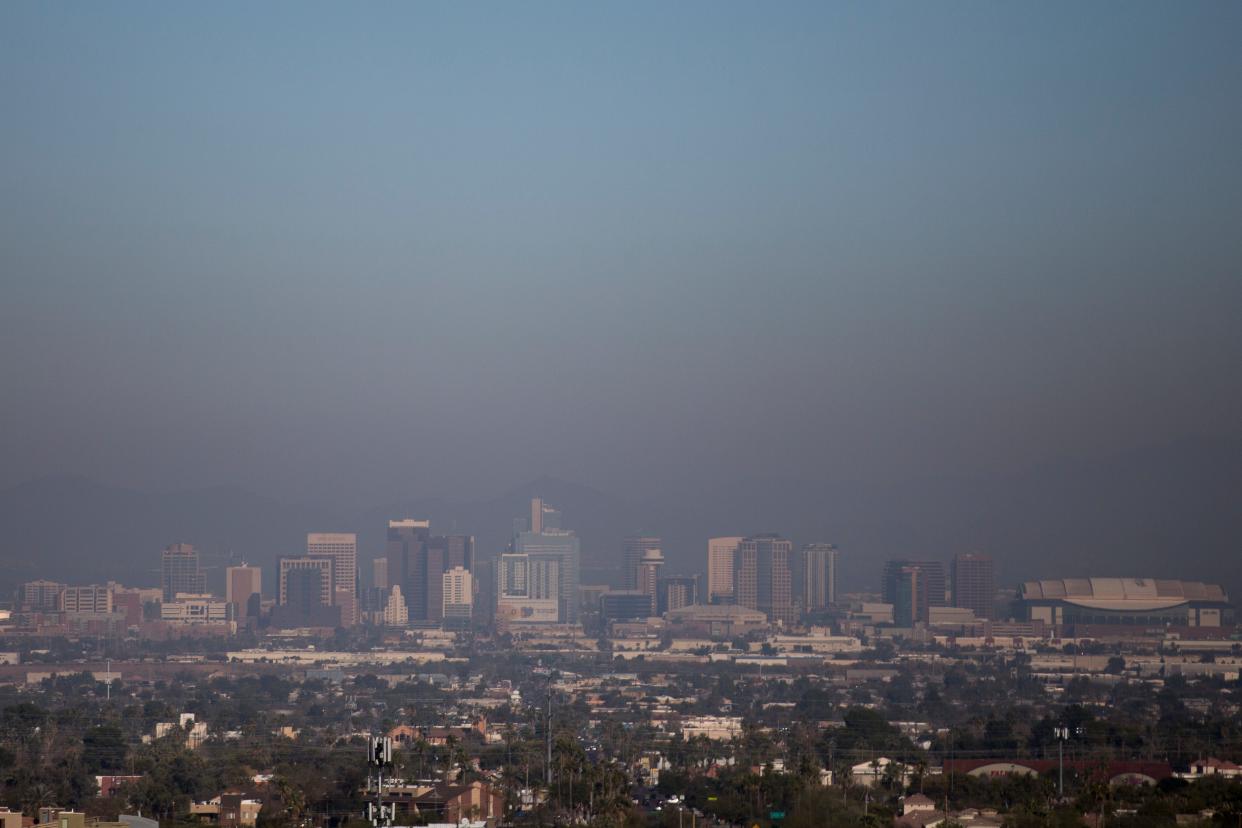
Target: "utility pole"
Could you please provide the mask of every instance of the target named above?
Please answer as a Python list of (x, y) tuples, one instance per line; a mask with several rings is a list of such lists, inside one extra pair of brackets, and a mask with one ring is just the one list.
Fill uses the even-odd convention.
[(829, 774), (830, 784), (835, 783), (836, 781), (834, 761), (835, 743), (835, 738), (830, 738), (829, 745), (829, 764), (828, 768)]
[(1058, 741), (1058, 765), (1059, 769), (1058, 798), (1063, 800), (1064, 794), (1063, 755), (1064, 740), (1068, 738), (1068, 729), (1064, 727), (1058, 727), (1054, 729), (1054, 734)]
[(546, 750), (545, 779), (546, 785), (549, 791), (549, 797), (551, 790), (552, 766), (552, 696), (550, 688), (547, 695), (546, 732)]

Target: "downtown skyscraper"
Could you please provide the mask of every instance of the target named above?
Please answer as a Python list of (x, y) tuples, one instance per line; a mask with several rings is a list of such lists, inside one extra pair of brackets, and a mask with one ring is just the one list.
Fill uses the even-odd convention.
[(708, 540), (707, 555), (707, 603), (733, 603), (735, 598), (735, 560), (738, 549), (744, 538), (737, 536), (711, 538)]
[(284, 557), (278, 560), (278, 605), (273, 611), (272, 625), (293, 627), (312, 626), (338, 626), (342, 624), (340, 608), (334, 604), (333, 564), (330, 558), (323, 556), (316, 557), (303, 556), (299, 557)]
[(515, 533), (507, 552), (499, 557), (497, 568), (497, 619), (547, 622), (574, 623), (578, 620), (578, 592), (580, 557), (580, 541), (572, 530), (560, 528), (560, 513), (543, 502), (542, 498), (532, 498), (528, 519), (514, 520)]
[(173, 602), (178, 594), (182, 593), (199, 595), (206, 592), (205, 576), (200, 567), (198, 552), (193, 545), (186, 543), (177, 543), (166, 547), (161, 553), (161, 574), (163, 597), (164, 602)]
[[(475, 556), (475, 538), (469, 535), (432, 536), (429, 521), (410, 519), (389, 521), (386, 548), (386, 563), (384, 567), (388, 587), (399, 586), (406, 605), (409, 622), (441, 623), (445, 616), (445, 573), (457, 569), (473, 573)], [(456, 585), (462, 583), (459, 579), (452, 582)], [(473, 578), (469, 582), (473, 590)]]
[(803, 546), (801, 551), (803, 567), (803, 600), (804, 610), (808, 612), (822, 611), (836, 604), (837, 598), (837, 563), (839, 552), (836, 546), (826, 543), (811, 543)]
[(662, 558), (662, 542), (660, 537), (634, 535), (626, 537), (624, 541), (622, 562), (623, 570), (623, 588), (629, 590), (641, 589), (639, 567), (646, 556), (648, 550), (657, 550)]
[(795, 619), (792, 597), (792, 583), (790, 565), (792, 543), (776, 534), (763, 534), (743, 539), (738, 547), (735, 559), (736, 604), (765, 613), (771, 622), (792, 623)]
[(910, 579), (903, 576), (903, 572), (908, 569), (918, 570), (919, 575), (915, 581), (919, 593), (915, 601), (918, 609), (917, 616), (914, 620), (928, 621), (930, 607), (947, 607), (945, 570), (942, 563), (938, 561), (893, 559), (886, 562), (883, 571), (881, 589), (883, 602), (895, 605), (899, 603), (898, 598), (899, 582), (908, 583)]
[(262, 590), (262, 569), (244, 564), (240, 566), (231, 566), (226, 569), (226, 601), (234, 606), (233, 611), (235, 618), (240, 622), (257, 617), (260, 609)]
[(325, 558), (331, 561), (332, 571), (333, 595), (332, 604), (341, 607), (341, 624), (347, 627), (357, 624), (357, 539), (355, 533), (308, 533), (306, 542), (307, 558)]
[(991, 621), (995, 615), (995, 604), (996, 594), (994, 559), (987, 555), (968, 553), (963, 553), (955, 556), (951, 564), (951, 582), (954, 607), (971, 609), (977, 618)]

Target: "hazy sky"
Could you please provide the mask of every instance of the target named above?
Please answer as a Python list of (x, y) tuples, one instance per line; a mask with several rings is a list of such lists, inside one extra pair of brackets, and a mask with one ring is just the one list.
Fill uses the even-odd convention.
[(1242, 409), (1242, 3), (875, 3), (133, 4), (8, 2), (0, 6), (0, 371), (0, 484), (65, 472), (154, 489), (228, 483), (279, 496), (361, 504), (409, 494), (483, 495), (546, 472), (633, 496), (708, 496), (739, 477), (899, 481), (927, 476), (1009, 474), (1048, 460), (1111, 453), (1188, 437), (1236, 437)]

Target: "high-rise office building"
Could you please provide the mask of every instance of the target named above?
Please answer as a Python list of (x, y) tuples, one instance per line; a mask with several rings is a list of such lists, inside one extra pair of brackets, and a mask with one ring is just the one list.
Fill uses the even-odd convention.
[(233, 616), (240, 622), (250, 619), (258, 610), (258, 605), (262, 592), (262, 569), (244, 564), (240, 566), (231, 566), (226, 569), (226, 601), (233, 605)]
[(66, 589), (66, 584), (45, 580), (37, 580), (22, 584), (19, 593), (18, 603), (21, 610), (29, 612), (42, 612), (51, 613), (59, 610), (61, 593)]
[(670, 611), (679, 609), (696, 604), (698, 600), (698, 578), (694, 576), (668, 576), (659, 579), (658, 590), (657, 614), (662, 615)]
[(333, 628), (342, 626), (342, 614), (356, 611), (356, 605), (333, 603), (338, 597), (333, 587), (333, 563), (331, 557), (282, 557), (278, 564), (279, 581), (278, 594), (279, 604), (272, 611), (270, 620), (272, 627), (280, 629), (312, 627), (317, 628)]
[(649, 614), (656, 615), (658, 604), (658, 594), (659, 572), (664, 563), (663, 553), (659, 547), (648, 546), (644, 549), (643, 556), (636, 566), (637, 580), (637, 590), (650, 596), (651, 604)]
[(497, 574), (498, 558), (476, 557), (472, 571), (472, 577), (475, 601), (472, 611), (472, 616), (475, 622), (485, 626), (490, 625), (494, 619), (497, 594)]
[(307, 538), (307, 557), (329, 559), (332, 563), (333, 605), (342, 607), (341, 622), (344, 626), (352, 626), (357, 623), (356, 613), (357, 601), (357, 541), (355, 533), (308, 533)]
[(792, 599), (792, 582), (789, 561), (792, 549), (791, 542), (775, 534), (763, 534), (743, 539), (738, 548), (735, 559), (736, 604), (765, 613), (771, 621), (791, 623), (795, 620)]
[(388, 559), (384, 557), (372, 559), (372, 587), (386, 591), (389, 589), (388, 569)]
[[(580, 541), (572, 530), (551, 527), (549, 521), (559, 522), (560, 513), (548, 506), (538, 497), (531, 504), (531, 530), (517, 534), (512, 543), (512, 552), (526, 556), (529, 562), (529, 576), (532, 598), (538, 591), (539, 573), (555, 574), (558, 587), (558, 620), (562, 623), (575, 623), (578, 619), (578, 592), (580, 557)], [(532, 531), (537, 524), (542, 531)]]
[(964, 553), (955, 556), (951, 564), (951, 578), (954, 607), (971, 609), (978, 619), (994, 620), (996, 592), (994, 562), (990, 556), (982, 554)]
[(525, 553), (507, 552), (500, 556), (497, 565), (497, 590), (495, 619), (501, 627), (514, 623), (554, 623), (560, 620), (560, 559), (555, 557), (531, 556)]
[(198, 551), (190, 544), (178, 543), (167, 547), (162, 551), (161, 565), (163, 600), (169, 602), (175, 600), (177, 594), (182, 593), (200, 595), (206, 592), (205, 577), (200, 567)]
[(916, 566), (904, 566), (893, 575), (893, 616), (895, 625), (899, 627), (912, 627), (915, 621), (927, 621), (928, 615), (926, 604), (927, 589), (924, 584), (924, 570)]
[(500, 556), (497, 568), (497, 588), (499, 597), (528, 597), (529, 593), (528, 581), (529, 569), (529, 560), (527, 556), (515, 553), (505, 553)]
[(442, 573), (442, 595), (443, 617), (445, 625), (454, 627), (469, 626), (473, 611), (474, 586), (471, 571), (461, 566), (455, 566)]
[(882, 598), (885, 603), (896, 605), (897, 580), (902, 570), (909, 567), (917, 569), (922, 573), (918, 581), (920, 592), (919, 600), (920, 616), (917, 620), (927, 621), (929, 607), (947, 607), (945, 570), (943, 564), (939, 561), (898, 560), (890, 560), (885, 563), (882, 579)]
[(96, 614), (111, 613), (113, 608), (112, 592), (107, 585), (91, 585), (89, 586), (66, 586), (60, 596), (61, 609), (68, 613), (91, 613)]
[(660, 537), (642, 536), (629, 536), (624, 539), (623, 556), (623, 587), (629, 590), (640, 589), (638, 569), (647, 551), (653, 549), (662, 554), (662, 543)]
[(803, 575), (803, 598), (804, 610), (808, 612), (823, 611), (836, 603), (837, 587), (836, 569), (839, 551), (836, 546), (826, 543), (805, 544), (802, 549)]
[(467, 535), (431, 536), (424, 546), (421, 576), (426, 584), (426, 595), (423, 604), (423, 614), (418, 620), (439, 621), (444, 618), (443, 587), (443, 577), (446, 572), (455, 569), (462, 569), (470, 573), (474, 566), (474, 537)]
[(309, 611), (315, 608), (332, 606), (335, 595), (333, 580), (333, 566), (330, 557), (282, 557), (279, 562), (279, 586), (278, 601), (281, 606), (291, 606), (303, 611)]
[(457, 567), (472, 573), (474, 568), (475, 538), (469, 535), (455, 535), (435, 536), (431, 534), (429, 521), (406, 519), (389, 521), (385, 570), (389, 585), (401, 585), (411, 622), (441, 622), (444, 617), (443, 590), (443, 574)]
[(403, 519), (388, 521), (386, 551), (388, 586), (401, 586), (401, 593), (406, 604), (409, 617), (421, 619), (426, 615), (425, 546), (430, 537), (430, 524), (428, 520)]
[(743, 539), (742, 537), (717, 537), (708, 540), (707, 561), (707, 603), (733, 603), (735, 598), (735, 559), (737, 550)]

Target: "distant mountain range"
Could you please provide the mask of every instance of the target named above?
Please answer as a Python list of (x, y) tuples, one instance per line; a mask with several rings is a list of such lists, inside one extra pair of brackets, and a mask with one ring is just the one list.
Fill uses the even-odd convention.
[(351, 515), (325, 507), (288, 503), (228, 486), (157, 494), (121, 488), (82, 478), (43, 478), (0, 491), (0, 588), (7, 594), (21, 581), (43, 577), (85, 584), (113, 578), (131, 584), (157, 584), (160, 548), (172, 542), (188, 541), (202, 550), (210, 584), (223, 585), (223, 566), (244, 560), (271, 568), (278, 556), (302, 552), (307, 531), (353, 531), (359, 534), (360, 566), (382, 552), (387, 519), (403, 517), (430, 518), (434, 531), (474, 533), (481, 557), (503, 550), (515, 518), (527, 514), (529, 497), (539, 495), (563, 511), (566, 524), (583, 537), (583, 582), (616, 581), (622, 537), (635, 531), (664, 537), (670, 574), (703, 570), (707, 536), (779, 531), (799, 543), (826, 539), (842, 547), (841, 574), (845, 589), (876, 589), (881, 561), (892, 556), (949, 559), (957, 551), (986, 551), (997, 559), (1000, 582), (1011, 585), (1028, 578), (1097, 575), (1156, 576), (1220, 581), (1235, 597), (1242, 594), (1242, 443), (1189, 442), (1088, 462), (1051, 464), (1006, 478), (932, 480), (865, 489), (841, 480), (738, 479), (721, 495), (699, 496), (685, 504), (634, 501), (547, 476), (487, 499), (459, 502), (436, 499), (400, 500)]

